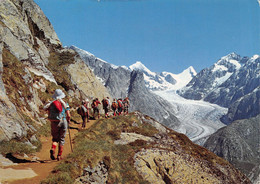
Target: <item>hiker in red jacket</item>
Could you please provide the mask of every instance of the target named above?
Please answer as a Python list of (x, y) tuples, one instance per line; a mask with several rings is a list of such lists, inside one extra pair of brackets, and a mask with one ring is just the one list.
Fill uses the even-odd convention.
[(117, 103), (116, 99), (113, 99), (113, 101), (111, 107), (111, 108), (113, 111), (114, 116), (116, 116), (117, 110)]
[(99, 100), (98, 99), (97, 97), (96, 99), (94, 99), (92, 103), (93, 113), (93, 117), (95, 120), (95, 113), (99, 114), (98, 115), (98, 120), (100, 117), (99, 108), (99, 104), (101, 104)]
[(55, 154), (56, 148), (58, 145), (58, 149), (57, 160), (61, 160), (62, 158), (63, 146), (64, 148), (66, 132), (68, 127), (68, 123), (70, 122), (70, 110), (69, 105), (62, 100), (65, 96), (61, 89), (56, 89), (54, 95), (52, 96), (54, 100), (46, 105), (44, 109), (48, 111), (48, 119), (50, 120), (51, 124), (52, 145), (50, 152), (50, 158), (55, 161)]
[(124, 115), (127, 115), (128, 114), (128, 110), (130, 105), (129, 98), (127, 97), (123, 100), (123, 104), (124, 108), (123, 107), (124, 111)]
[(82, 128), (85, 128), (86, 126), (86, 119), (88, 123), (89, 121), (89, 111), (88, 104), (89, 102), (87, 98), (86, 100), (84, 100), (83, 99), (82, 104), (79, 108), (78, 106), (77, 112), (82, 118)]
[(117, 101), (118, 107), (117, 106), (118, 110), (118, 115), (122, 115), (121, 114), (123, 110), (123, 106), (122, 99), (118, 99)]
[(105, 112), (105, 118), (108, 118), (108, 113), (109, 109), (108, 111), (109, 105), (109, 101), (105, 98), (103, 98), (102, 102), (103, 108)]

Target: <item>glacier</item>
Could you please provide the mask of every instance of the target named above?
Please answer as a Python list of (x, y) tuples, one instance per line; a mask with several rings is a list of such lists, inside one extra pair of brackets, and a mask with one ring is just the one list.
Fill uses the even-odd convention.
[[(220, 121), (220, 118), (227, 113), (228, 109), (218, 106), (218, 105), (199, 100), (189, 100), (182, 97), (177, 94), (175, 90), (167, 90), (163, 91), (154, 91), (152, 92), (161, 97), (167, 101), (171, 103), (176, 117), (180, 120), (181, 124), (175, 131), (185, 134), (187, 136), (194, 142), (201, 145), (205, 142), (208, 137), (219, 129), (225, 126), (227, 126)], [(172, 128), (171, 126), (168, 128)]]

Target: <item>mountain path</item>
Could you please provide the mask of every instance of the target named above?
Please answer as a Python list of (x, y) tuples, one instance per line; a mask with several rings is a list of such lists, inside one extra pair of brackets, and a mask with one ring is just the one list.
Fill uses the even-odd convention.
[[(51, 160), (49, 151), (51, 147), (52, 139), (51, 135), (48, 137), (41, 137), (42, 147), (41, 151), (36, 153), (37, 161), (32, 161), (28, 160), (28, 162), (10, 166), (0, 167), (0, 180), (0, 184), (37, 184), (39, 183), (49, 175), (56, 165), (58, 165), (60, 162), (56, 160)], [(70, 134), (72, 145), (73, 147), (73, 140), (75, 136), (81, 128), (81, 122), (80, 124), (71, 122), (70, 127)], [(63, 158), (65, 158), (71, 151), (70, 141), (69, 137), (69, 133), (67, 130), (67, 134), (65, 138), (65, 142), (63, 154)], [(87, 129), (94, 124), (95, 120), (90, 120), (90, 122), (86, 123), (86, 128), (84, 129)]]

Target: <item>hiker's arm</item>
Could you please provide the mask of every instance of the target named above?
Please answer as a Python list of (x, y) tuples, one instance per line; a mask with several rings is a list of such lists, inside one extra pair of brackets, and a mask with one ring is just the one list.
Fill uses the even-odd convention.
[(70, 116), (70, 111), (68, 110), (66, 110), (66, 118), (68, 122), (69, 123), (70, 123), (71, 115)]
[(52, 102), (53, 101), (49, 102), (42, 108), (47, 111), (47, 109), (48, 111), (50, 106)]

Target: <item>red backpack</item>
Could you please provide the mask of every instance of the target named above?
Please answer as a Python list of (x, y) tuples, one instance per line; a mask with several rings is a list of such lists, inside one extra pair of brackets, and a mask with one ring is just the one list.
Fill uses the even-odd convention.
[(106, 107), (109, 105), (108, 102), (108, 100), (104, 99), (103, 99), (102, 103), (103, 101), (103, 106)]
[(59, 121), (64, 117), (65, 113), (63, 113), (63, 108), (61, 102), (57, 100), (53, 101), (48, 109), (48, 119), (51, 121)]
[(122, 103), (119, 99), (118, 102), (118, 107), (122, 108), (120, 107), (122, 107)]
[(117, 109), (117, 103), (116, 102), (112, 102), (112, 107), (113, 109)]

